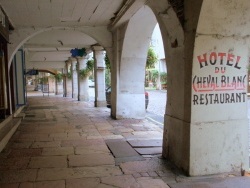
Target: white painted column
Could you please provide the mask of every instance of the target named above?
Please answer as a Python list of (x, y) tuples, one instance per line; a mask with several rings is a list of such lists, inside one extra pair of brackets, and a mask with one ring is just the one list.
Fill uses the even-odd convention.
[(78, 101), (87, 101), (89, 100), (88, 87), (88, 77), (90, 76), (82, 77), (80, 76), (79, 71), (86, 68), (87, 61), (88, 56), (84, 56), (86, 57), (77, 57), (78, 69), (78, 75), (77, 73), (78, 77)]
[(70, 62), (69, 60), (65, 62), (65, 75), (66, 73), (65, 81), (66, 79), (65, 88), (66, 88), (65, 93), (65, 97), (69, 97), (70, 96), (71, 98), (72, 94), (72, 78), (73, 77), (69, 78), (68, 73), (70, 73), (70, 71), (72, 76), (71, 67), (71, 60)]
[(76, 66), (77, 64), (77, 60), (74, 58), (70, 58), (71, 60), (71, 65), (72, 81), (72, 98), (77, 99), (78, 93), (78, 81), (77, 76), (78, 78)]
[(105, 85), (105, 62), (104, 57), (105, 59), (105, 53), (102, 46), (93, 46), (94, 56), (94, 63), (95, 86), (95, 107), (101, 107), (106, 106)]
[(23, 71), (24, 69), (23, 52), (19, 50), (16, 54), (15, 57), (15, 69), (19, 71), (16, 71), (16, 87), (17, 101), (16, 101), (18, 105), (24, 105), (26, 103), (25, 92), (24, 88), (25, 88), (24, 73)]
[[(190, 151), (189, 174), (194, 176), (231, 172), (238, 172), (239, 175), (242, 170), (249, 170), (249, 128), (247, 108), (248, 99), (247, 94), (248, 77), (247, 70), (249, 59), (249, 44), (248, 33), (250, 13), (242, 14), (247, 6), (249, 9), (249, 1), (233, 1), (226, 5), (226, 1), (203, 1), (202, 10), (200, 14), (198, 26), (196, 32), (193, 57), (192, 76), (192, 85), (190, 135)], [(211, 16), (211, 10), (213, 10), (213, 16)], [(235, 14), (230, 13), (235, 12)]]
[(55, 95), (59, 95), (58, 88), (58, 82), (56, 78), (55, 80)]
[(66, 81), (67, 76), (67, 72), (66, 69), (67, 71), (67, 66), (65, 62), (65, 67), (64, 67), (62, 72), (63, 74), (63, 97), (66, 97), (67, 95), (67, 86), (66, 88), (67, 84), (67, 79)]

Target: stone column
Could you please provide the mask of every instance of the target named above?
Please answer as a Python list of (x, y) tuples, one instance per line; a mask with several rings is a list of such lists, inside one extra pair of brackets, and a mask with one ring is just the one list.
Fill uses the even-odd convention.
[(84, 56), (86, 57), (77, 57), (78, 69), (78, 75), (77, 73), (78, 77), (78, 101), (87, 101), (89, 100), (88, 87), (88, 77), (90, 76), (83, 77), (80, 75), (80, 71), (83, 69), (85, 69), (87, 64), (88, 56)]
[(65, 68), (63, 68), (63, 73), (62, 71), (63, 75), (63, 97), (66, 97), (67, 95), (67, 79), (66, 81), (67, 75), (67, 69), (66, 71), (67, 67), (65, 63)]
[(33, 80), (34, 87), (34, 91), (38, 91), (38, 79), (39, 79), (38, 75), (33, 76), (35, 77)]
[(95, 63), (94, 66), (95, 85), (95, 107), (101, 107), (106, 106), (105, 87), (105, 60), (104, 62), (105, 54), (102, 46), (93, 46), (94, 56)]
[(69, 60), (65, 62), (65, 75), (66, 73), (65, 80), (65, 97), (73, 96), (72, 95), (72, 78), (73, 77), (69, 78), (68, 73), (69, 73), (71, 72), (72, 74), (71, 69), (71, 61)]
[(78, 87), (77, 72), (77, 67), (76, 69), (77, 62), (75, 58), (70, 58), (71, 60), (71, 66), (72, 82), (72, 98), (76, 99), (78, 95)]
[(59, 95), (58, 88), (58, 82), (56, 78), (55, 80), (55, 95)]

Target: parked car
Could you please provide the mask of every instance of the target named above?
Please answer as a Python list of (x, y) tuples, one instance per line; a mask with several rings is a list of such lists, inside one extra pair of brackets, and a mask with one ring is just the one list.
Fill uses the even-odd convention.
[[(111, 87), (107, 87), (106, 90), (106, 97), (107, 107), (110, 108), (111, 108)], [(148, 92), (145, 91), (145, 109), (147, 109), (149, 101), (149, 96)]]
[(88, 83), (89, 87), (94, 87), (95, 86), (95, 82), (91, 80), (88, 80)]

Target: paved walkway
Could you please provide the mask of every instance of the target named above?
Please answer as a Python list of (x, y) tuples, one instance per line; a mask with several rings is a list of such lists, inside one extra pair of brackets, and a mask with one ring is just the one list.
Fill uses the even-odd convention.
[(109, 117), (110, 110), (106, 108), (93, 108), (93, 102), (79, 102), (72, 99), (53, 96), (47, 97), (33, 96), (28, 98), (28, 105), (25, 111), (26, 116), (19, 128), (12, 138), (10, 142), (0, 155), (0, 188), (49, 188), (53, 187), (60, 188), (95, 188), (166, 188), (205, 188), (223, 187), (234, 188), (250, 188), (250, 178), (238, 176), (233, 174), (198, 178), (190, 178), (182, 175), (169, 164), (166, 160), (162, 159), (159, 149), (160, 142), (162, 138), (162, 129), (156, 125), (146, 120), (114, 120)]
[(147, 111), (149, 112), (163, 117), (165, 113), (166, 103), (167, 94), (167, 90), (150, 90), (146, 91), (149, 93), (149, 103)]

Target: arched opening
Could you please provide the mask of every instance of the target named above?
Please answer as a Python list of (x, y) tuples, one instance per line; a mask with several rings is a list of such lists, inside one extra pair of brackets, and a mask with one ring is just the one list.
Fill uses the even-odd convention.
[(166, 62), (164, 49), (163, 44), (161, 33), (159, 26), (159, 24), (158, 23), (155, 27), (151, 37), (150, 46), (148, 52), (146, 69), (145, 82), (145, 90), (147, 91), (149, 98), (149, 100), (146, 112), (146, 118), (158, 124), (159, 125), (163, 126), (164, 122), (164, 117), (166, 105), (166, 101), (167, 89), (167, 66)]
[[(36, 32), (32, 35), (26, 38), (19, 44), (16, 46), (21, 46), (24, 59), (23, 64), (25, 61), (25, 66), (26, 71), (31, 70), (44, 70), (52, 72), (56, 77), (52, 76), (52, 86), (50, 86), (52, 92), (56, 94), (63, 94), (63, 96), (79, 96), (79, 94), (73, 94), (73, 88), (72, 84), (69, 83), (73, 81), (72, 75), (70, 76), (71, 67), (72, 63), (70, 57), (72, 56), (71, 49), (82, 49), (86, 50), (86, 54), (90, 54), (90, 52), (94, 50), (93, 46), (101, 44), (107, 44), (105, 47), (110, 48), (108, 42), (106, 41), (108, 37), (104, 31), (102, 37), (97, 36), (98, 41), (86, 34), (80, 30), (75, 30), (63, 28), (50, 28), (44, 30), (41, 32)], [(85, 90), (89, 90), (84, 100), (89, 100), (89, 96), (91, 99), (95, 98), (94, 86), (90, 87), (85, 86), (90, 83), (86, 80), (84, 85), (80, 86)], [(88, 55), (84, 59), (77, 57), (76, 58), (78, 64), (82, 62), (82, 61), (86, 61), (84, 64), (88, 64), (87, 61), (92, 60), (94, 55)], [(91, 76), (93, 78), (90, 81), (94, 80), (94, 65), (92, 65), (92, 69), (87, 76)], [(58, 81), (57, 80), (58, 75), (62, 77), (62, 80)], [(98, 32), (94, 33), (91, 33), (91, 35), (98, 35)], [(79, 71), (86, 68), (83, 67), (79, 67)], [(80, 93), (81, 91), (76, 90), (74, 91)], [(76, 67), (72, 70), (76, 70), (77, 66)], [(21, 38), (26, 36), (20, 36)], [(78, 79), (76, 75), (75, 79)]]
[[(132, 17), (123, 29), (125, 31), (123, 41), (121, 45), (122, 50), (119, 56), (120, 61), (118, 69), (119, 69), (119, 80), (116, 80), (117, 83), (111, 88), (115, 88), (114, 94), (116, 94), (116, 101), (113, 101), (111, 105), (115, 107), (111, 109), (112, 113), (112, 116), (116, 118), (144, 118), (145, 116), (145, 72), (147, 52), (149, 47), (150, 39), (152, 35), (153, 30), (157, 22), (155, 17), (153, 13), (148, 6), (144, 6)], [(118, 104), (113, 104), (115, 102)]]
[[(189, 142), (188, 129), (185, 124), (190, 120), (189, 112), (190, 114), (190, 109), (185, 109), (186, 103), (184, 96), (190, 94), (190, 88), (188, 88), (185, 82), (186, 74), (184, 59), (184, 35), (183, 30), (176, 15), (173, 10), (168, 7), (165, 8), (171, 12), (168, 15), (169, 19), (165, 19), (167, 13), (159, 13), (166, 5), (161, 3), (149, 2), (147, 6), (141, 7), (138, 11), (129, 21), (129, 22), (121, 26), (115, 35), (115, 40), (119, 41), (115, 47), (119, 49), (114, 56), (117, 62), (115, 63), (116, 77), (111, 81), (116, 81), (111, 87), (117, 89), (113, 93), (112, 110), (112, 116), (118, 119), (127, 118), (145, 118), (145, 99), (144, 95), (145, 69), (147, 52), (154, 27), (158, 21), (161, 32), (164, 33), (163, 38), (166, 59), (168, 67), (168, 77), (167, 79), (169, 84), (167, 106), (165, 101), (161, 101), (166, 107), (164, 118), (163, 151), (163, 156), (169, 158), (173, 156), (178, 156), (179, 163), (185, 163), (186, 168), (189, 165), (187, 160), (188, 156), (188, 152), (182, 155), (186, 149), (184, 145)], [(177, 127), (173, 128), (173, 123)], [(177, 145), (181, 145), (178, 147), (174, 147)]]

